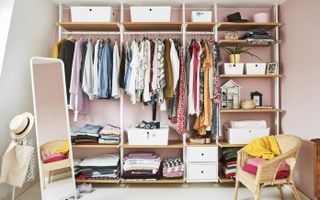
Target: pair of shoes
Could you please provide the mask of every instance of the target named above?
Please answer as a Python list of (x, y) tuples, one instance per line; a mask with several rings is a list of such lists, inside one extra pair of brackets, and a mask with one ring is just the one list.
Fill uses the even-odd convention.
[(136, 128), (147, 129), (156, 129), (160, 128), (160, 122), (150, 122), (142, 121), (141, 123), (136, 126)]
[(92, 186), (93, 185), (89, 184), (84, 183), (80, 185), (78, 185), (79, 192), (82, 193), (91, 193), (93, 191)]

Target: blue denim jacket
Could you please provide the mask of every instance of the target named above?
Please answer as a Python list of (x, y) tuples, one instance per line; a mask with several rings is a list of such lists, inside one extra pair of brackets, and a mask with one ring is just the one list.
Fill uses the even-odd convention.
[(107, 38), (104, 43), (104, 45), (100, 52), (99, 53), (99, 97), (102, 98), (109, 98), (111, 97), (112, 85), (112, 62), (113, 64), (112, 57), (112, 49), (110, 45), (111, 40), (108, 38)]

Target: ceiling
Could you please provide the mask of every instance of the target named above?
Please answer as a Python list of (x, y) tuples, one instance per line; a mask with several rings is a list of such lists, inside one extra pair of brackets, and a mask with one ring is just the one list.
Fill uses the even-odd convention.
[(183, 2), (187, 4), (185, 5), (199, 7), (206, 5), (212, 5), (217, 2), (218, 6), (229, 7), (263, 7), (272, 5), (277, 4), (281, 4), (287, 0), (210, 0), (182, 0), (184, 1), (178, 0), (49, 0), (55, 3), (61, 3), (69, 5), (112, 5), (117, 6), (121, 4), (122, 3), (129, 5), (173, 5), (171, 6), (177, 5), (181, 5)]

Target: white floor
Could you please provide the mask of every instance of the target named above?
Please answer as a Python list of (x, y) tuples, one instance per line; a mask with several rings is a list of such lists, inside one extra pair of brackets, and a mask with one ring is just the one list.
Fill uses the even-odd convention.
[[(143, 185), (124, 185), (120, 186), (104, 185), (95, 185), (95, 191), (89, 194), (83, 194), (80, 200), (197, 200), (195, 199), (204, 200), (232, 200), (234, 189), (232, 184), (223, 185), (217, 184), (196, 184), (174, 185), (156, 185), (147, 184)], [(36, 184), (17, 199), (19, 200), (40, 200), (39, 184)], [(274, 187), (268, 187), (263, 189), (261, 197), (262, 200), (280, 200), (279, 191)], [(241, 200), (252, 200), (254, 199), (251, 193), (245, 187), (240, 187), (238, 199)], [(283, 189), (285, 200), (289, 200), (294, 199), (292, 192), (287, 188)], [(301, 200), (307, 200), (307, 198), (301, 195)], [(50, 199), (56, 199), (54, 195)]]

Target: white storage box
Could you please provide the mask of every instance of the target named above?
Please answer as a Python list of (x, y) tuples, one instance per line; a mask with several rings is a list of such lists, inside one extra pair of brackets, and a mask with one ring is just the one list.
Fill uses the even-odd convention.
[(218, 164), (216, 163), (187, 163), (187, 182), (216, 182), (218, 179)]
[(243, 74), (244, 68), (244, 63), (224, 63), (224, 74), (236, 74), (238, 75), (241, 74), (239, 75)]
[(113, 21), (114, 17), (114, 13), (111, 7), (105, 6), (71, 6), (71, 21), (74, 22), (109, 22)]
[(169, 6), (132, 6), (130, 7), (131, 21), (134, 22), (170, 22), (171, 12), (171, 7)]
[(131, 127), (128, 128), (128, 144), (131, 145), (168, 145), (169, 126), (160, 127), (160, 129), (146, 129), (136, 128), (131, 126)]
[(246, 74), (265, 74), (266, 70), (266, 63), (246, 63)]
[(270, 132), (270, 129), (268, 128), (256, 128), (252, 129), (248, 128), (229, 128), (228, 126), (224, 126), (225, 132), (225, 137), (229, 144), (247, 144), (251, 142), (253, 140), (262, 137), (269, 136)]
[(218, 148), (216, 147), (187, 147), (187, 158), (188, 162), (217, 162), (218, 160)]
[(211, 22), (212, 20), (212, 12), (210, 11), (192, 11), (192, 22)]

